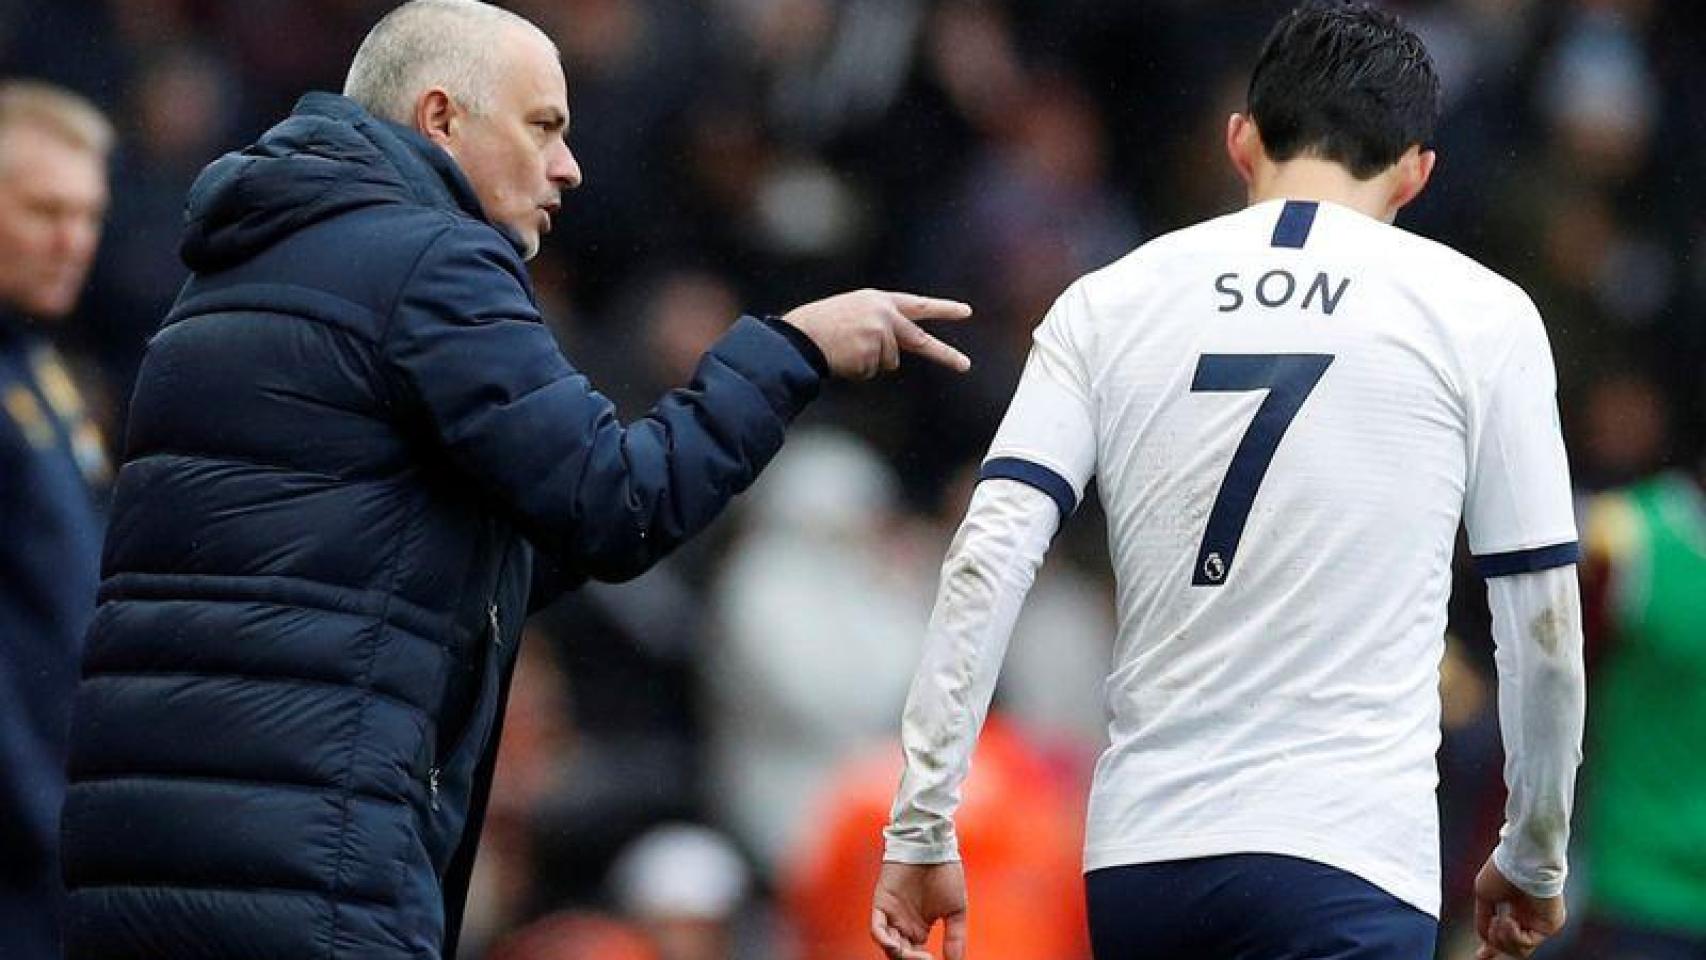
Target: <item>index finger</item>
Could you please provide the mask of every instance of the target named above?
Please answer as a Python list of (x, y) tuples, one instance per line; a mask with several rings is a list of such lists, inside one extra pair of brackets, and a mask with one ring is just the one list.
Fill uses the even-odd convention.
[(948, 320), (968, 318), (973, 312), (970, 305), (959, 301), (935, 298), (904, 292), (891, 292), (889, 295), (900, 312), (910, 320), (928, 319), (937, 320)]

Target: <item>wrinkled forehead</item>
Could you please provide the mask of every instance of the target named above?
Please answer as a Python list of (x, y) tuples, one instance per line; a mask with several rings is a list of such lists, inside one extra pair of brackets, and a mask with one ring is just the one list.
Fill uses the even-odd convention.
[(528, 112), (554, 107), (567, 115), (567, 84), (559, 53), (549, 39), (535, 29), (518, 25), (507, 29), (499, 44), (498, 101), (517, 111)]

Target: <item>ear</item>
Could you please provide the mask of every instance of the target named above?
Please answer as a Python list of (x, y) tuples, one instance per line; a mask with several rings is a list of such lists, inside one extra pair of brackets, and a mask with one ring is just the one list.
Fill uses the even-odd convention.
[(1226, 149), (1233, 167), (1247, 186), (1253, 184), (1258, 156), (1263, 149), (1258, 128), (1247, 115), (1235, 112), (1228, 118), (1226, 134)]
[(464, 113), (445, 89), (435, 87), (429, 89), (419, 97), (415, 105), (414, 118), (415, 128), (432, 142), (448, 149), (458, 133)]
[(1437, 163), (1437, 155), (1435, 151), (1422, 148), (1418, 145), (1410, 147), (1398, 162), (1398, 181), (1393, 195), (1391, 208), (1394, 214), (1422, 193), (1430, 179)]

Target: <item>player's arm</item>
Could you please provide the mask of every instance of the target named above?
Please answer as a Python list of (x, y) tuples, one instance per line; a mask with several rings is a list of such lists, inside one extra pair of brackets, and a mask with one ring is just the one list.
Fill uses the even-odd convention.
[(1499, 843), (1475, 882), (1477, 926), (1483, 945), (1477, 957), (1486, 960), (1505, 955), (1525, 957), (1562, 926), (1566, 917), (1563, 899), (1575, 775), (1580, 759), (1585, 706), (1585, 679), (1580, 600), (1576, 564), (1493, 578), (1488, 585), (1499, 679), (1499, 715), (1506, 756), (1505, 773), (1508, 795)]
[(1055, 500), (1034, 487), (1015, 480), (996, 477), (980, 483), (946, 557), (920, 663), (903, 712), (901, 732), (905, 769), (885, 838), (885, 861), (928, 865), (960, 859), (952, 820), (976, 738), (984, 722), (1013, 627), (1061, 518)]
[(1057, 528), (1076, 506), (1093, 469), (1095, 442), (1087, 379), (1071, 330), (1082, 308), (1078, 293), (1068, 291), (1043, 323), (1019, 387), (981, 471), (978, 487), (944, 562), (921, 659), (903, 712), (901, 736), (905, 766), (884, 841), (884, 868), (874, 896), (871, 930), (874, 939), (893, 960), (929, 957), (923, 945), (937, 920), (946, 923), (945, 954), (952, 960), (964, 955), (966, 897), (953, 818), (1014, 624)]
[(966, 896), (953, 820), (978, 734), (982, 727), (1014, 624), (1061, 517), (1053, 499), (1033, 487), (1012, 479), (992, 478), (980, 483), (945, 560), (921, 662), (903, 713), (901, 733), (905, 769), (884, 839), (884, 867), (873, 902), (873, 936), (894, 958), (920, 958), (931, 928), (938, 919), (946, 924), (945, 953), (952, 960), (964, 951)]
[(1576, 768), (1580, 765), (1585, 703), (1581, 605), (1576, 566), (1582, 555), (1576, 537), (1569, 477), (1555, 400), (1555, 374), (1543, 325), (1531, 306), (1525, 303), (1508, 339), (1480, 384), (1471, 415), (1471, 465), (1465, 517), (1477, 568), (1488, 581), (1499, 679), (1499, 714), (1506, 755), (1507, 814), (1498, 845), (1476, 881), (1477, 923), (1483, 959), (1505, 954), (1526, 957), (1565, 922), (1563, 892)]
[(1507, 758), (1505, 772), (1508, 791), (1506, 822), (1491, 860), (1500, 873), (1516, 887), (1534, 898), (1561, 897), (1567, 870), (1565, 859), (1576, 769), (1580, 763), (1585, 699), (1581, 607), (1576, 566), (1572, 564), (1535, 572), (1494, 578), (1488, 584), (1489, 605), (1492, 613), (1498, 675), (1500, 721)]

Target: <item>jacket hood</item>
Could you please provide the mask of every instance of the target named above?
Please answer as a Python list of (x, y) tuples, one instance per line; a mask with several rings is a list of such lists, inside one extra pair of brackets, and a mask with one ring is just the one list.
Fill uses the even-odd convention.
[(181, 258), (192, 271), (205, 272), (236, 265), (302, 229), (333, 216), (375, 204), (408, 204), (438, 207), (484, 221), (485, 217), (471, 185), (449, 155), (414, 131), (373, 117), (352, 101), (334, 94), (312, 93), (302, 98), (290, 116), (244, 150), (227, 154), (208, 166), (193, 184), (186, 203), (185, 231), (180, 247)]

